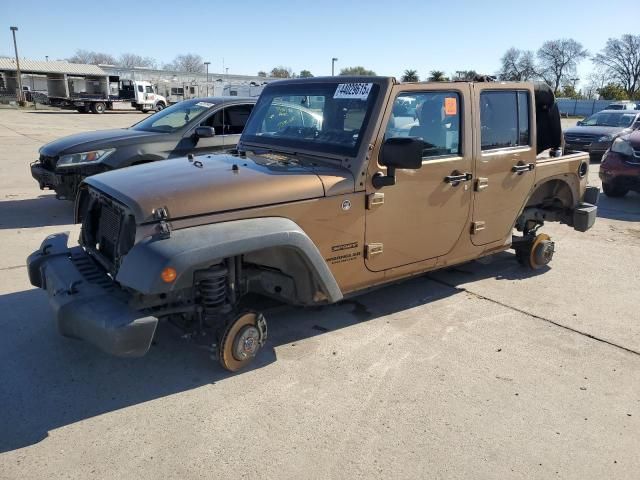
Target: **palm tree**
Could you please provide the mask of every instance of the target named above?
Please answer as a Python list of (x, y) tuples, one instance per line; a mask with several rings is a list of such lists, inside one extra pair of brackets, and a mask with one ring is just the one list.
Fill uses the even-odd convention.
[(448, 81), (448, 79), (443, 71), (433, 70), (435, 71), (431, 71), (428, 80), (434, 82), (439, 82)]
[(419, 81), (419, 77), (416, 70), (411, 69), (407, 69), (406, 71), (405, 69), (403, 76), (401, 77), (401, 81), (404, 82), (417, 82)]

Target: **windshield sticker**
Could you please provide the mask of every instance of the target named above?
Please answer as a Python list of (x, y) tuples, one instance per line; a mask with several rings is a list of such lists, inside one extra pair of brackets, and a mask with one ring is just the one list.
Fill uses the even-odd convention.
[(368, 97), (374, 83), (346, 83), (344, 84), (340, 84), (338, 85), (333, 97), (335, 99), (353, 99), (366, 100)]
[(207, 108), (213, 107), (214, 105), (215, 104), (211, 103), (201, 101), (195, 104), (197, 106), (199, 106)]
[(457, 115), (457, 98), (453, 97), (446, 97), (445, 100), (445, 114), (448, 116)]

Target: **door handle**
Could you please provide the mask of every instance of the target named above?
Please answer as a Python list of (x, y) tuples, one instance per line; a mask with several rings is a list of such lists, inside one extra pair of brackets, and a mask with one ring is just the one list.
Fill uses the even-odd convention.
[(518, 164), (513, 166), (511, 170), (514, 172), (519, 174), (528, 172), (534, 170), (536, 164), (530, 163), (527, 164)]
[(472, 173), (467, 172), (461, 174), (454, 170), (451, 175), (444, 177), (444, 182), (450, 184), (454, 186), (458, 185), (460, 182), (464, 182), (472, 180)]

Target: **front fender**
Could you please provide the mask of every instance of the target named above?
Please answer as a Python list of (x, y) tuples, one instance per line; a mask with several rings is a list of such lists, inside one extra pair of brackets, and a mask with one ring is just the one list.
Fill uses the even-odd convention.
[[(193, 276), (195, 271), (217, 263), (222, 259), (274, 247), (285, 247), (296, 251), (304, 260), (317, 285), (326, 295), (331, 303), (339, 301), (344, 297), (332, 273), (314, 243), (298, 225), (289, 219), (277, 217), (240, 220), (192, 227), (174, 231), (169, 238), (161, 239), (154, 237), (147, 238), (137, 243), (124, 258), (115, 279), (121, 284), (144, 294), (158, 294), (190, 287), (193, 282)], [(169, 285), (161, 280), (161, 272), (167, 267), (173, 267), (177, 273), (176, 280)]]

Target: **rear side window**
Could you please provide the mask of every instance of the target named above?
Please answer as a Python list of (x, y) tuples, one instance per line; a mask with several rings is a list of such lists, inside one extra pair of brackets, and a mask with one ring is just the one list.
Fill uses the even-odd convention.
[(481, 150), (488, 150), (524, 146), (528, 146), (530, 142), (529, 113), (529, 94), (525, 91), (483, 91), (480, 96), (481, 136)]

